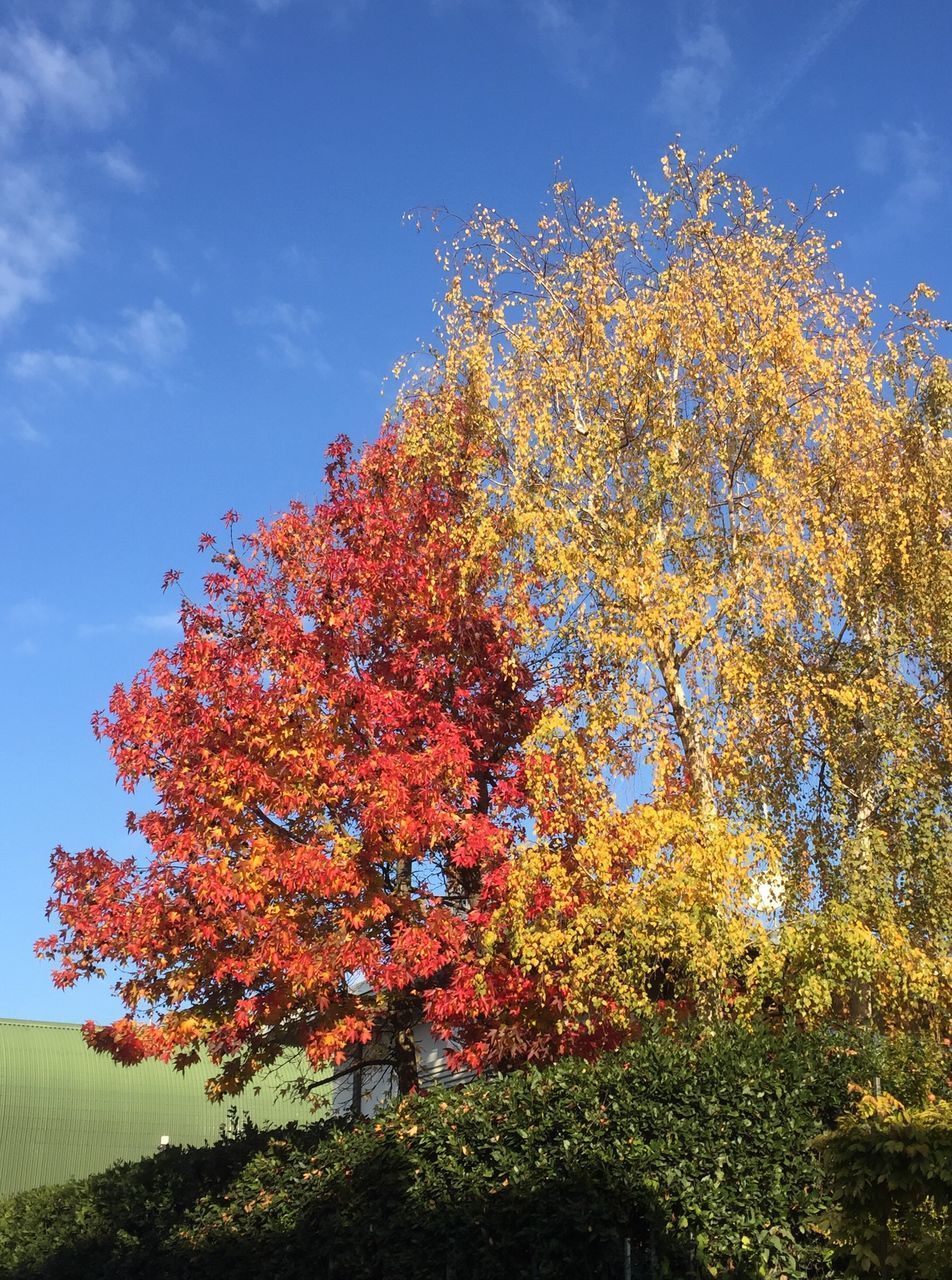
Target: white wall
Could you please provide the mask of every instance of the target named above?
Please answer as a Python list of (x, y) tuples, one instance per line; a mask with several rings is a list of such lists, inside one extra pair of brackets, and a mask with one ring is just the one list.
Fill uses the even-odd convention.
[[(374, 1058), (387, 1055), (388, 1040), (381, 1036), (365, 1046), (360, 1046), (362, 1063), (359, 1071), (334, 1083), (333, 1110), (335, 1114), (357, 1113), (356, 1101), (359, 1097), (359, 1114), (372, 1115), (381, 1106), (392, 1099), (397, 1093), (395, 1074), (389, 1066), (374, 1066)], [(461, 1084), (473, 1077), (471, 1071), (451, 1071), (446, 1062), (447, 1043), (436, 1039), (427, 1024), (420, 1024), (414, 1030), (417, 1052), (421, 1090), (443, 1085)]]

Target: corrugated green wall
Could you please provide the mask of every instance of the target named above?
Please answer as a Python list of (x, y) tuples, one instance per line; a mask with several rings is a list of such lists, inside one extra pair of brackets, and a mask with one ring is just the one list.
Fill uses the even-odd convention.
[[(119, 1159), (136, 1159), (157, 1150), (164, 1135), (174, 1144), (199, 1144), (217, 1139), (222, 1125), (227, 1124), (229, 1103), (213, 1104), (204, 1095), (204, 1082), (210, 1072), (199, 1065), (182, 1074), (163, 1062), (149, 1061), (127, 1068), (85, 1046), (78, 1025), (0, 1019), (0, 1195), (35, 1186), (61, 1182), (104, 1169)], [(301, 1074), (300, 1064), (289, 1064), (261, 1078), (257, 1096), (251, 1088), (233, 1101), (242, 1120), (246, 1113), (261, 1127), (315, 1118), (308, 1104), (277, 1096), (281, 1084)]]

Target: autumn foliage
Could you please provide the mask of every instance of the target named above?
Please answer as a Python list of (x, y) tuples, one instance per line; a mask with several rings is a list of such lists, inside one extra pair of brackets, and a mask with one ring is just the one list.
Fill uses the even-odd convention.
[(784, 218), (718, 161), (694, 165), (674, 146), (660, 191), (643, 184), (637, 219), (555, 184), (552, 207), (532, 232), (480, 209), (446, 249), (447, 282), (436, 352), (405, 385), (397, 416), (359, 458), (334, 445), (324, 503), (299, 507), (233, 544), (204, 539), (215, 560), (203, 603), (182, 606), (183, 641), (153, 661), (96, 722), (127, 788), (151, 784), (156, 804), (133, 821), (154, 854), (145, 868), (98, 851), (56, 855), (53, 907), (61, 930), (43, 943), (63, 983), (117, 961), (130, 1018), (89, 1038), (122, 1057), (210, 1048), (225, 1087), (238, 1086), (289, 1044), (302, 1046), (315, 1066), (384, 1031), (404, 1089), (416, 1078), (408, 1029), (425, 1016), (474, 1067), (597, 1052), (638, 1034), (646, 1022), (793, 1015), (806, 1024), (848, 1020), (949, 1036), (952, 987), (952, 383), (925, 285), (883, 324), (872, 293), (846, 287), (818, 227), (825, 201)]
[(125, 1061), (174, 1052), (183, 1063), (203, 1043), (220, 1066), (219, 1087), (236, 1088), (288, 1046), (300, 1046), (318, 1067), (382, 1029), (390, 1035), (405, 1089), (415, 1082), (413, 1052), (399, 1053), (431, 990), (448, 984), (468, 930), (467, 912), (488, 872), (503, 859), (516, 833), (512, 786), (519, 772), (519, 746), (536, 717), (529, 673), (516, 654), (516, 637), (492, 598), (490, 565), (472, 565), (464, 539), (462, 490), (450, 480), (413, 479), (393, 426), (355, 461), (344, 439), (331, 446), (327, 500), (311, 510), (301, 505), (235, 542), (201, 539), (214, 562), (202, 603), (183, 603), (181, 643), (157, 654), (128, 687), (117, 687), (95, 731), (109, 743), (120, 780), (130, 792), (145, 782), (154, 790), (154, 806), (129, 820), (152, 850), (146, 866), (95, 850), (54, 856), (54, 905), (61, 929), (42, 946), (61, 960), (55, 979), (65, 985), (112, 962), (129, 972), (119, 988), (132, 1016), (87, 1036)]
[[(579, 777), (609, 782), (573, 790), (572, 838), (541, 838), (514, 870), (487, 949), (519, 957), (538, 974), (564, 973), (570, 1013), (625, 1025), (675, 998), (714, 1017), (766, 1008), (811, 1022), (845, 1018), (949, 1032), (952, 962), (952, 385), (926, 285), (884, 317), (871, 291), (850, 289), (836, 272), (821, 227), (830, 201), (779, 215), (770, 199), (725, 171), (723, 158), (695, 165), (674, 145), (659, 190), (644, 183), (634, 219), (615, 200), (602, 207), (557, 181), (549, 211), (528, 231), (489, 209), (478, 209), (446, 248), (440, 355), (410, 384), (413, 397), (464, 397), (482, 440), (484, 514), (539, 588), (534, 616), (513, 605), (535, 645), (563, 655), (565, 701), (537, 727)], [(439, 457), (441, 414), (427, 415), (411, 441), (421, 457)], [(543, 884), (549, 899), (537, 915), (521, 910)]]

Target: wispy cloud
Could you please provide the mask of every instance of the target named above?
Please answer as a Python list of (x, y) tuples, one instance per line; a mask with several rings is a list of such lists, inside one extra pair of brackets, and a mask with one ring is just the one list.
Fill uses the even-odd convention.
[(209, 63), (219, 62), (223, 58), (227, 42), (228, 21), (223, 13), (206, 5), (196, 3), (192, 0), (181, 7), (177, 18), (170, 27), (169, 38), (172, 45), (176, 50), (192, 58)]
[(40, 651), (40, 639), (58, 619), (56, 611), (44, 600), (37, 596), (31, 596), (15, 602), (0, 612), (3, 639), (8, 649), (19, 656), (30, 657)]
[(52, 622), (56, 616), (55, 612), (47, 602), (36, 596), (31, 596), (15, 602), (4, 610), (4, 620), (7, 625), (19, 629), (26, 630), (44, 626)]
[[(29, 305), (47, 298), (53, 275), (79, 250), (81, 228), (61, 180), (50, 176), (60, 168), (56, 151), (78, 132), (101, 133), (115, 123), (126, 109), (130, 90), (140, 60), (119, 42), (114, 48), (90, 30), (91, 17), (75, 3), (64, 3), (58, 14), (57, 34), (42, 30), (33, 21), (9, 21), (0, 28), (0, 325), (9, 325)], [(103, 150), (101, 161), (115, 179), (133, 180), (133, 173), (119, 149)], [(119, 9), (105, 2), (99, 8), (100, 23), (113, 14), (116, 24), (108, 28), (113, 36), (118, 29)]]
[(102, 129), (113, 121), (124, 105), (128, 72), (112, 50), (102, 43), (92, 42), (74, 49), (33, 27), (0, 28), (0, 136), (8, 142), (36, 115), (73, 128)]
[(918, 122), (906, 127), (886, 125), (861, 137), (857, 153), (857, 162), (860, 170), (884, 180), (885, 194), (880, 214), (883, 226), (894, 229), (915, 225), (949, 189), (949, 161), (940, 139)]
[(590, 0), (521, 0), (535, 32), (538, 41), (560, 75), (576, 88), (585, 88), (589, 84), (595, 64), (609, 56), (609, 36), (613, 23), (613, 5)]
[(7, 371), (14, 377), (23, 381), (51, 383), (68, 383), (85, 387), (121, 386), (130, 384), (137, 379), (133, 369), (120, 361), (82, 356), (74, 353), (47, 349), (36, 349), (17, 352), (10, 356), (7, 363)]
[(76, 629), (76, 636), (82, 640), (98, 639), (117, 634), (121, 631), (119, 624), (112, 622), (99, 622), (97, 623), (80, 623)]
[(170, 276), (174, 274), (173, 262), (171, 256), (168, 251), (159, 246), (152, 246), (149, 251), (148, 256), (151, 264), (158, 273), (165, 276)]
[(107, 337), (119, 350), (151, 367), (166, 365), (178, 357), (185, 349), (188, 339), (188, 329), (183, 317), (160, 299), (156, 299), (151, 306), (142, 309), (128, 308), (123, 313), (123, 321), (116, 333)]
[(92, 153), (92, 159), (110, 179), (120, 186), (132, 192), (143, 191), (147, 181), (145, 173), (136, 162), (128, 148), (122, 144), (117, 144)]
[(47, 296), (50, 279), (55, 270), (75, 252), (78, 239), (78, 227), (74, 216), (67, 210), (60, 194), (46, 184), (38, 173), (12, 162), (0, 174), (0, 326), (12, 321), (28, 303), (39, 301)]
[[(317, 0), (313, 7), (318, 8), (336, 26), (346, 26), (362, 12), (369, 7), (370, 0)], [(263, 15), (273, 15), (290, 8), (300, 0), (246, 0), (253, 11)]]
[(79, 33), (94, 29), (114, 35), (127, 31), (132, 24), (137, 12), (137, 0), (56, 0), (55, 8), (63, 28), (68, 31)]
[(322, 259), (318, 253), (297, 243), (291, 243), (284, 247), (279, 254), (279, 260), (283, 266), (289, 268), (299, 275), (302, 274), (315, 275), (319, 273), (322, 266)]
[(180, 624), (180, 612), (176, 610), (157, 613), (139, 614), (133, 619), (133, 625), (137, 630), (150, 631), (173, 631), (178, 629)]
[(799, 47), (786, 56), (783, 69), (766, 83), (759, 83), (756, 103), (742, 115), (733, 132), (734, 142), (741, 142), (751, 135), (780, 105), (837, 37), (858, 14), (867, 0), (840, 0), (826, 9), (821, 19), (810, 31)]
[(143, 633), (157, 635), (170, 635), (178, 631), (180, 624), (180, 615), (177, 610), (157, 613), (140, 613), (129, 619), (122, 621), (105, 621), (80, 623), (75, 630), (78, 638), (85, 640), (132, 633)]
[(140, 612), (121, 620), (99, 620), (95, 622), (71, 622), (40, 596), (33, 595), (15, 601), (0, 612), (0, 621), (8, 639), (19, 642), (21, 652), (35, 652), (37, 636), (55, 626), (61, 630), (66, 623), (69, 631), (82, 639), (122, 634), (171, 635), (178, 631), (180, 624), (180, 610), (152, 612)]
[(35, 423), (23, 413), (17, 409), (12, 408), (5, 411), (0, 418), (0, 436), (17, 441), (21, 444), (30, 447), (46, 446), (49, 442), (46, 434), (36, 427)]
[(84, 386), (116, 387), (130, 384), (157, 373), (172, 363), (185, 349), (188, 339), (188, 329), (183, 317), (160, 299), (156, 299), (149, 307), (124, 309), (117, 325), (111, 328), (87, 324), (74, 325), (69, 334), (69, 346), (66, 350), (46, 349), (18, 351), (7, 360), (8, 373), (21, 380), (72, 383)]
[(676, 129), (687, 132), (705, 128), (717, 120), (731, 71), (733, 59), (729, 42), (722, 28), (714, 22), (705, 22), (691, 34), (679, 37), (678, 58), (662, 72), (659, 86), (652, 104), (655, 111), (662, 116)]
[(320, 322), (319, 314), (312, 308), (278, 300), (271, 300), (239, 310), (236, 314), (237, 322), (257, 333), (256, 354), (266, 363), (300, 371), (310, 370), (323, 374), (330, 373), (330, 365), (316, 341), (316, 335)]
[(312, 307), (273, 299), (239, 310), (237, 317), (241, 323), (245, 324), (277, 327), (296, 336), (306, 336), (312, 333), (319, 322), (319, 315)]

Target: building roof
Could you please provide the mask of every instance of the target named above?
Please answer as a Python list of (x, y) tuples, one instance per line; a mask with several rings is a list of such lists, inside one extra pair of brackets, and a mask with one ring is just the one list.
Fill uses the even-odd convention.
[[(174, 1145), (197, 1145), (217, 1139), (228, 1120), (229, 1103), (211, 1103), (203, 1093), (209, 1070), (200, 1064), (182, 1073), (170, 1064), (152, 1060), (125, 1067), (85, 1046), (78, 1024), (0, 1019), (0, 1195), (34, 1186), (61, 1182), (102, 1170), (118, 1160), (133, 1160), (155, 1152), (166, 1137)], [(279, 1095), (281, 1087), (302, 1074), (299, 1061), (290, 1061), (261, 1076), (257, 1093), (252, 1088), (232, 1101), (242, 1120), (247, 1114), (260, 1128), (315, 1119), (308, 1103)]]

